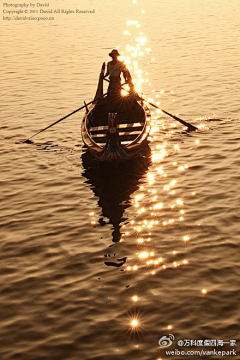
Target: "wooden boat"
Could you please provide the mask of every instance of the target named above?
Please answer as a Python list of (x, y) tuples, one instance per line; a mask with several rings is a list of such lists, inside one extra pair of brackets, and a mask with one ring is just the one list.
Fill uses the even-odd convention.
[(148, 143), (148, 136), (150, 132), (151, 120), (151, 116), (149, 108), (140, 100), (133, 96), (122, 96), (116, 108), (113, 112), (112, 107), (106, 94), (103, 95), (103, 84), (104, 64), (99, 79), (97, 91), (92, 104), (88, 109), (86, 105), (86, 112), (83, 119), (81, 131), (83, 141), (87, 148), (95, 158), (102, 162), (115, 163), (141, 156)]

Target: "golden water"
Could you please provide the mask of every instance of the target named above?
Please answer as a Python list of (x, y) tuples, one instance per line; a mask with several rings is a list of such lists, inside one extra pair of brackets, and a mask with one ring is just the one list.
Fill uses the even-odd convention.
[[(51, 8), (96, 10), (90, 14), (56, 14), (53, 21), (1, 20), (1, 197), (0, 346), (1, 359), (111, 360), (134, 359), (149, 360), (185, 358), (184, 356), (166, 355), (166, 350), (237, 350), (237, 346), (178, 346), (177, 341), (187, 339), (203, 340), (210, 339), (239, 342), (239, 223), (240, 181), (239, 64), (240, 57), (239, 24), (239, 1), (216, 1), (166, 0), (146, 2), (142, 1), (52, 1)], [(78, 113), (36, 137), (32, 145), (17, 143), (79, 107), (93, 98), (102, 61), (109, 61), (108, 52), (116, 46), (128, 65), (139, 91), (163, 108), (198, 127), (201, 131), (189, 134), (182, 132), (183, 126), (160, 112), (153, 111), (153, 126), (151, 136), (151, 161), (116, 173), (104, 173), (95, 167), (89, 168), (83, 155), (80, 127), (83, 112)], [(161, 348), (158, 343), (160, 337), (173, 334), (175, 338), (171, 347)], [(206, 359), (221, 359), (220, 355), (207, 355)], [(186, 358), (200, 359), (196, 354)]]

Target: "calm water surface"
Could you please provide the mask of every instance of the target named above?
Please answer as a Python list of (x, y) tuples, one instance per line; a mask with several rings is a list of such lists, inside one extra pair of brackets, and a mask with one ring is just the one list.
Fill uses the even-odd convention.
[[(165, 351), (232, 350), (239, 351), (239, 230), (240, 178), (239, 65), (240, 61), (239, 24), (239, 1), (213, 1), (168, 0), (145, 2), (118, 1), (101, 3), (95, 0), (78, 2), (74, 0), (61, 2), (61, 8), (95, 10), (95, 14), (60, 14), (52, 21), (1, 21), (1, 182), (1, 249), (0, 294), (1, 306), (0, 329), (0, 353), (3, 360), (56, 360), (108, 360), (206, 359), (239, 358), (239, 356), (201, 355), (167, 355)], [(32, 145), (17, 143), (79, 107), (93, 98), (102, 61), (108, 61), (108, 51), (117, 46), (127, 62), (139, 91), (168, 111), (176, 114), (198, 127), (200, 132), (185, 134), (180, 124), (158, 112), (153, 111), (153, 124), (150, 147), (151, 155), (136, 165), (121, 170), (105, 172), (89, 162), (82, 148), (80, 125), (83, 112), (78, 113), (36, 137)], [(224, 346), (178, 346), (178, 340), (224, 340)], [(173, 344), (166, 348), (158, 346), (160, 337), (174, 335)], [(53, 9), (59, 8), (59, 2), (53, 0), (49, 3)], [(236, 346), (231, 346), (230, 340), (236, 340)]]

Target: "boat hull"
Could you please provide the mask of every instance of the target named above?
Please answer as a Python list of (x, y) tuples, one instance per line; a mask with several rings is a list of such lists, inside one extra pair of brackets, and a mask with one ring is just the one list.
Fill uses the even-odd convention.
[[(92, 116), (97, 103), (93, 104), (85, 115), (83, 119), (81, 132), (84, 144), (94, 157), (100, 161), (105, 162), (117, 162), (127, 160), (137, 156), (141, 156), (142, 152), (148, 143), (148, 137), (151, 127), (151, 116), (148, 107), (136, 102), (135, 106), (141, 107), (141, 117), (138, 122), (135, 115), (134, 122), (125, 122), (117, 123), (116, 127), (116, 131), (113, 135), (110, 132), (109, 124), (102, 125), (98, 123), (98, 126), (94, 126), (93, 120), (95, 120), (94, 116)], [(115, 113), (117, 117), (119, 113)]]

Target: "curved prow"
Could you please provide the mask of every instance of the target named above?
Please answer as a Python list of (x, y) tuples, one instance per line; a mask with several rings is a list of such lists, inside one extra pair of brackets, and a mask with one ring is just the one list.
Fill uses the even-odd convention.
[(117, 129), (118, 122), (117, 117), (117, 113), (108, 113), (108, 124), (107, 137), (108, 141), (112, 146), (116, 146), (118, 144), (119, 140), (118, 127)]
[(103, 79), (105, 72), (105, 61), (102, 65), (101, 71), (99, 77), (98, 85), (96, 93), (94, 99), (95, 100), (102, 96), (103, 94)]

